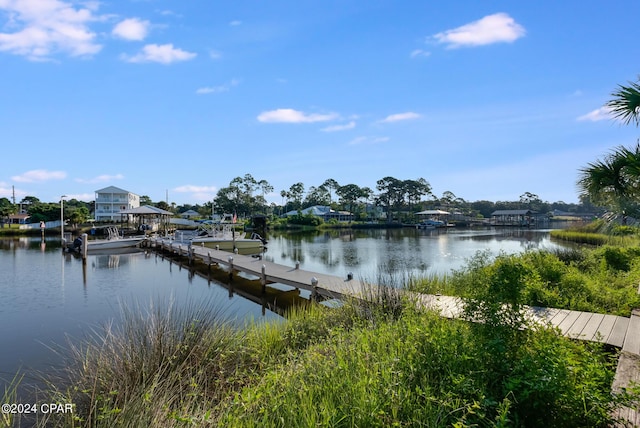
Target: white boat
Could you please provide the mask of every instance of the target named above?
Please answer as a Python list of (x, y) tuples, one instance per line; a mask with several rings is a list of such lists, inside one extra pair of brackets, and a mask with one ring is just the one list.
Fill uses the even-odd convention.
[[(124, 237), (120, 236), (116, 227), (110, 226), (105, 229), (107, 236), (105, 239), (101, 239), (87, 240), (87, 251), (91, 252), (94, 251), (109, 250), (136, 247), (147, 238), (143, 236)], [(80, 251), (82, 246), (82, 237), (78, 237), (73, 243), (70, 249), (77, 251)]]
[(255, 254), (261, 252), (264, 248), (265, 244), (265, 240), (256, 233), (252, 233), (251, 237), (247, 238), (245, 232), (236, 232), (233, 224), (223, 223), (214, 223), (212, 224), (203, 224), (194, 232), (177, 231), (174, 236), (176, 241), (211, 248), (227, 251), (237, 251), (246, 254)]
[(443, 227), (447, 226), (445, 225), (447, 224), (443, 221), (432, 219), (428, 219), (416, 225), (417, 229), (433, 229)]

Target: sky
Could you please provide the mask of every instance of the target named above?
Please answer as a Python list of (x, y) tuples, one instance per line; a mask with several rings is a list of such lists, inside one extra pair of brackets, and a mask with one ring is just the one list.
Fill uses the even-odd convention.
[(282, 203), (280, 192), (301, 181), (307, 190), (329, 179), (374, 189), (378, 180), (389, 176), (402, 180), (424, 178), (438, 197), (448, 191), (465, 200), (514, 201), (528, 191), (549, 202), (577, 202), (579, 170), (617, 147), (637, 144), (640, 128), (615, 121), (604, 106), (618, 86), (639, 80), (640, 48), (636, 35), (640, 1), (550, 0), (535, 1), (299, 0), (170, 1), (166, 0), (0, 0), (0, 196), (18, 201), (29, 195), (46, 202), (58, 202), (63, 195), (90, 203), (99, 189), (112, 186), (172, 204), (203, 204), (214, 199), (217, 190), (248, 174), (275, 187), (268, 202)]

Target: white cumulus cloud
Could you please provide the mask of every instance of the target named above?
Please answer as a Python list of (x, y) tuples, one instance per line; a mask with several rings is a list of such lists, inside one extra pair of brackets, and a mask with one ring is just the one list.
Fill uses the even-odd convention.
[(150, 25), (149, 21), (143, 20), (136, 18), (129, 18), (120, 22), (113, 28), (112, 33), (115, 36), (126, 40), (139, 41), (144, 40), (148, 34)]
[(417, 113), (411, 112), (404, 112), (406, 113), (401, 113), (389, 115), (384, 119), (380, 121), (383, 123), (388, 123), (402, 121), (407, 120), (411, 120), (416, 119), (421, 117), (421, 115)]
[(156, 44), (150, 44), (144, 46), (141, 52), (136, 55), (131, 57), (124, 55), (122, 57), (125, 61), (134, 63), (155, 62), (165, 64), (169, 64), (174, 62), (185, 61), (195, 58), (197, 54), (176, 48), (171, 44), (158, 45)]
[(63, 171), (51, 171), (39, 169), (40, 170), (31, 170), (24, 173), (20, 175), (11, 177), (12, 181), (24, 183), (43, 182), (53, 180), (60, 180), (66, 178), (67, 173)]
[(374, 144), (383, 143), (388, 141), (391, 139), (388, 137), (362, 136), (359, 136), (361, 137), (357, 137), (349, 142), (348, 145), (355, 145)]
[(257, 116), (258, 121), (265, 123), (309, 123), (329, 121), (337, 119), (338, 115), (334, 113), (322, 114), (307, 114), (303, 112), (291, 109), (277, 109), (275, 110), (263, 112)]
[(0, 32), (0, 50), (25, 57), (37, 61), (49, 60), (52, 55), (59, 53), (64, 53), (74, 57), (81, 56), (89, 56), (95, 54), (101, 50), (102, 46), (96, 42), (96, 33), (89, 28), (89, 23), (103, 19), (93, 13), (96, 9), (95, 4), (90, 3), (83, 8), (72, 3), (59, 0), (0, 0), (0, 12), (4, 11), (10, 17), (5, 28), (9, 32)]
[(594, 122), (604, 120), (609, 120), (613, 118), (611, 114), (611, 109), (607, 107), (601, 107), (577, 118), (578, 121), (589, 121)]
[(226, 92), (230, 90), (233, 87), (237, 86), (241, 82), (237, 79), (232, 79), (231, 81), (222, 85), (209, 87), (202, 87), (197, 89), (196, 92), (198, 94), (206, 94)]
[(356, 121), (350, 121), (349, 123), (338, 125), (329, 126), (322, 129), (320, 129), (324, 132), (335, 132), (353, 129), (356, 125)]
[(511, 17), (505, 13), (498, 13), (486, 16), (478, 20), (454, 29), (448, 30), (434, 35), (433, 39), (439, 43), (444, 44), (451, 48), (486, 45), (503, 42), (512, 42), (522, 37), (526, 34), (526, 30)]
[(427, 51), (425, 51), (421, 49), (415, 49), (410, 53), (411, 58), (428, 57), (432, 54), (431, 53)]
[(111, 175), (107, 174), (103, 174), (89, 179), (85, 179), (79, 178), (74, 181), (76, 181), (80, 183), (84, 183), (89, 184), (95, 183), (108, 182), (116, 180), (120, 180), (124, 179), (124, 175), (120, 174)]

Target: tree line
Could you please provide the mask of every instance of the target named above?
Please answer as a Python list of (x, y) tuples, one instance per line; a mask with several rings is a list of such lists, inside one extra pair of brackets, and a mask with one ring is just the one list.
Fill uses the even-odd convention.
[[(319, 185), (306, 188), (300, 181), (280, 191), (282, 204), (267, 203), (266, 195), (274, 193), (274, 187), (265, 180), (257, 180), (250, 174), (232, 179), (229, 185), (220, 189), (213, 201), (203, 204), (171, 205), (164, 201), (154, 202), (146, 194), (140, 197), (140, 205), (152, 205), (179, 214), (189, 210), (197, 211), (202, 218), (210, 218), (212, 214), (235, 213), (243, 219), (258, 214), (276, 216), (299, 211), (312, 206), (328, 206), (337, 211), (343, 210), (352, 213), (356, 220), (378, 219), (381, 213), (388, 221), (411, 218), (413, 213), (427, 209), (441, 209), (476, 218), (489, 218), (494, 210), (517, 209), (530, 209), (537, 212), (545, 213), (556, 209), (577, 214), (598, 212), (598, 208), (591, 204), (587, 196), (582, 196), (579, 204), (562, 202), (545, 202), (536, 194), (525, 192), (516, 201), (495, 201), (481, 200), (471, 202), (457, 196), (452, 191), (446, 191), (439, 197), (434, 194), (430, 185), (424, 178), (412, 179), (400, 179), (388, 176), (377, 181), (375, 190), (352, 183), (341, 185), (334, 179), (329, 178)], [(30, 217), (29, 222), (60, 220), (60, 202), (43, 202), (32, 196), (26, 196), (20, 203)], [(75, 224), (86, 222), (94, 210), (94, 202), (85, 202), (72, 199), (63, 203), (64, 218)], [(5, 198), (0, 198), (0, 217), (6, 220), (9, 215), (17, 212), (18, 207)]]

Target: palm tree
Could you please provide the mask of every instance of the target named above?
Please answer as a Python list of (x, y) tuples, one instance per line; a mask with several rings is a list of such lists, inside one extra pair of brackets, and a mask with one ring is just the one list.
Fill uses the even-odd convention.
[(595, 204), (604, 206), (614, 211), (627, 215), (637, 216), (640, 212), (640, 143), (631, 149), (621, 146), (615, 149), (603, 159), (589, 164), (580, 170), (580, 177), (578, 184), (583, 196), (588, 196)]
[(621, 120), (626, 124), (633, 122), (637, 125), (636, 126), (640, 125), (640, 83), (635, 83), (629, 82), (629, 86), (620, 85), (616, 91), (612, 93), (613, 99), (608, 102), (605, 106), (609, 107), (613, 115)]
[[(616, 212), (637, 217), (640, 213), (640, 142), (635, 147), (630, 149), (622, 146), (616, 148), (602, 160), (590, 163), (586, 167), (581, 169), (578, 184), (582, 196), (588, 196), (594, 204), (604, 206)], [(640, 123), (640, 83), (629, 82), (629, 85), (619, 85), (618, 89), (611, 94), (613, 98), (606, 104), (613, 116), (621, 120), (626, 124), (635, 123), (638, 127)]]

